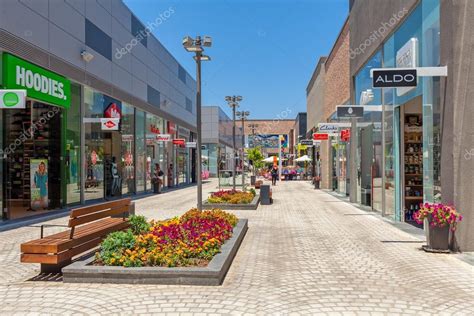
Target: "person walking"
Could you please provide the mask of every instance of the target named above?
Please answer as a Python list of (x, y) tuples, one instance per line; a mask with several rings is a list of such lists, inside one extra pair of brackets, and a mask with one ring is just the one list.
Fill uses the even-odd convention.
[(276, 164), (274, 164), (270, 172), (271, 172), (272, 184), (272, 185), (276, 185), (276, 183), (278, 176), (278, 168)]
[(155, 166), (153, 179), (154, 189), (154, 193), (160, 194), (161, 192), (161, 187), (163, 182), (161, 178), (164, 174), (162, 170), (161, 172), (160, 165), (157, 163), (155, 163)]

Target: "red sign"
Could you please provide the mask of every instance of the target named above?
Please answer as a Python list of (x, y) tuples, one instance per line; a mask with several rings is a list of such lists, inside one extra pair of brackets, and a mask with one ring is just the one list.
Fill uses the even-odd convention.
[(327, 140), (329, 139), (329, 135), (326, 133), (314, 133), (313, 136), (313, 140)]
[(168, 132), (170, 134), (175, 134), (176, 132), (176, 125), (170, 121), (167, 122)]
[(106, 118), (121, 118), (121, 111), (119, 107), (116, 103), (110, 103), (106, 110), (105, 109), (104, 116)]
[(156, 134), (160, 134), (160, 129), (156, 127), (157, 126), (152, 124), (150, 127), (150, 132)]
[(341, 134), (340, 136), (342, 141), (348, 141), (350, 138), (350, 129), (344, 129), (346, 130), (341, 130)]
[(174, 145), (177, 145), (181, 147), (184, 147), (185, 145), (186, 140), (184, 139), (174, 139), (173, 142)]

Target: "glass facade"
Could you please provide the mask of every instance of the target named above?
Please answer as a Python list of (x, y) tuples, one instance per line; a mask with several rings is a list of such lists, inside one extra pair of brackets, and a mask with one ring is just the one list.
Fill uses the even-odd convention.
[[(359, 147), (356, 167), (359, 167), (357, 185), (364, 189), (364, 160), (363, 153), (368, 151), (364, 144), (372, 144), (371, 162), (372, 198), (373, 208), (381, 211), (386, 215), (399, 220), (412, 221), (412, 214), (418, 202), (426, 201), (435, 202), (441, 199), (440, 170), (440, 125), (441, 121), (439, 77), (419, 77), (417, 88), (387, 88), (370, 91), (372, 84), (369, 76), (370, 68), (436, 67), (440, 65), (440, 57), (439, 0), (421, 2), (382, 47), (366, 64), (355, 77), (355, 95), (360, 104), (382, 104), (382, 115), (372, 114), (370, 120), (366, 117), (358, 122), (373, 122), (372, 127), (375, 132), (370, 140), (365, 139), (364, 130), (366, 126), (358, 127), (359, 139)], [(377, 130), (384, 130), (379, 138)], [(376, 122), (380, 122), (382, 129), (378, 128)]]
[(65, 181), (63, 192), (66, 196), (66, 200), (68, 205), (80, 203), (81, 199), (81, 181), (82, 177), (81, 158), (81, 86), (72, 84), (71, 89), (71, 105), (69, 109), (63, 113), (63, 121), (65, 121), (65, 157), (65, 163), (66, 161), (64, 177)]

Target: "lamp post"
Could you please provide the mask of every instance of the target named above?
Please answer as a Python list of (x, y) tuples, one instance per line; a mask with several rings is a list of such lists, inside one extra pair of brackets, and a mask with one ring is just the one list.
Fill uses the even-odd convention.
[(203, 55), (204, 47), (212, 47), (212, 41), (211, 37), (205, 36), (204, 37), (198, 36), (194, 39), (189, 36), (185, 36), (182, 43), (186, 51), (195, 53), (194, 58), (196, 62), (196, 77), (197, 83), (196, 104), (197, 126), (197, 164), (196, 168), (197, 178), (197, 207), (200, 212), (202, 209), (202, 159), (201, 148), (202, 144), (201, 121), (201, 61), (210, 61), (210, 57), (206, 55)]
[(236, 159), (235, 142), (235, 138), (236, 130), (235, 132), (236, 127), (235, 123), (236, 115), (236, 107), (240, 107), (238, 102), (242, 101), (242, 97), (241, 96), (237, 96), (233, 95), (235, 96), (227, 96), (225, 97), (225, 101), (227, 101), (233, 112), (233, 133), (232, 131), (233, 137), (233, 190), (235, 190), (236, 184), (235, 178), (236, 170)]
[(239, 111), (235, 114), (241, 119), (242, 125), (242, 190), (244, 190), (245, 178), (245, 170), (244, 159), (245, 139), (245, 135), (244, 122), (246, 118), (250, 115), (250, 112), (248, 111)]

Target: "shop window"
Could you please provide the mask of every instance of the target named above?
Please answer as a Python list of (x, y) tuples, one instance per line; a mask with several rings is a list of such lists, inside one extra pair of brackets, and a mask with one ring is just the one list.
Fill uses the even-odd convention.
[(80, 202), (81, 180), (81, 122), (82, 122), (80, 109), (81, 105), (80, 95), (81, 91), (81, 86), (73, 84), (71, 86), (71, 105), (69, 109), (63, 113), (65, 124), (65, 129), (66, 137), (64, 152), (65, 150), (65, 168), (64, 172), (65, 178), (65, 189), (63, 186), (63, 193), (66, 194), (66, 200), (67, 204), (75, 204)]
[(144, 192), (145, 190), (146, 163), (145, 132), (145, 112), (136, 109), (135, 122), (135, 136), (136, 158), (136, 189), (137, 193)]

